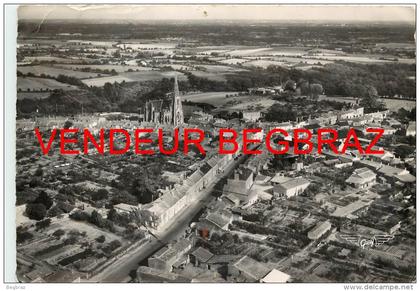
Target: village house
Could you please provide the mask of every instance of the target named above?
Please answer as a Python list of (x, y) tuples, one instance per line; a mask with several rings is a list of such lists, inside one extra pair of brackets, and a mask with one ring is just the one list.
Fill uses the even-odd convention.
[(148, 260), (148, 266), (155, 269), (170, 272), (172, 271), (174, 265), (180, 260), (186, 261), (187, 259), (183, 256), (192, 248), (192, 244), (189, 240), (185, 239), (181, 239), (174, 244), (175, 245), (170, 245), (163, 248), (157, 252), (151, 257)]
[(244, 256), (237, 261), (229, 266), (229, 277), (233, 279), (237, 282), (258, 282), (267, 275), (271, 270), (265, 265), (247, 256)]
[(355, 188), (361, 189), (370, 187), (376, 183), (376, 175), (374, 172), (367, 168), (361, 168), (354, 170), (353, 174), (345, 181), (345, 182)]
[(312, 240), (314, 240), (318, 239), (331, 229), (332, 224), (328, 221), (324, 221), (324, 222), (317, 224), (312, 230), (308, 232), (308, 238)]
[(261, 117), (261, 112), (259, 111), (245, 111), (241, 113), (243, 114), (243, 120), (248, 121), (252, 121), (254, 122), (260, 119)]
[(279, 197), (286, 197), (288, 198), (299, 195), (310, 185), (310, 181), (309, 181), (304, 178), (300, 177), (295, 177), (297, 178), (290, 178), (281, 183), (277, 184), (275, 184), (273, 188), (273, 192), (274, 196)]

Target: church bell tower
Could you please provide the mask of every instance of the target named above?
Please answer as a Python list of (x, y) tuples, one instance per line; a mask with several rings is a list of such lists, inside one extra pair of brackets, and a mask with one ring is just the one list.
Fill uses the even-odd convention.
[(172, 117), (173, 124), (176, 128), (184, 123), (184, 118), (183, 114), (181, 98), (179, 92), (177, 77), (177, 75), (175, 75), (174, 82), (174, 94), (173, 96)]

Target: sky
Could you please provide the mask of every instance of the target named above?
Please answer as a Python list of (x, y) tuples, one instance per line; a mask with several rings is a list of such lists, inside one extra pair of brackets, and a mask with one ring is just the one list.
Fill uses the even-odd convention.
[(222, 5), (217, 5), (47, 5), (41, 6), (37, 5), (19, 6), (18, 14), (19, 19), (53, 19), (110, 20), (142, 21), (147, 20), (202, 20), (206, 21), (217, 20), (263, 20), (296, 21), (337, 22), (402, 22), (415, 23), (415, 5), (401, 5), (296, 5)]

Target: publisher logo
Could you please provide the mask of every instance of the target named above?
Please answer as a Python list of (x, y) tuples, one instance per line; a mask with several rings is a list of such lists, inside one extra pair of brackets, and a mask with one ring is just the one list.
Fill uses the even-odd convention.
[(357, 245), (363, 249), (369, 248), (373, 248), (384, 244), (393, 239), (395, 237), (392, 235), (388, 235), (384, 234), (386, 235), (376, 235), (371, 238), (363, 238), (362, 236), (358, 235), (341, 235), (339, 236), (341, 239), (351, 243)]

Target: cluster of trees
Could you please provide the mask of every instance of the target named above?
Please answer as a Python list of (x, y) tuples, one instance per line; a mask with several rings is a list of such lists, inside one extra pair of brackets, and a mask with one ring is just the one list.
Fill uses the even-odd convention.
[(147, 168), (135, 166), (131, 166), (124, 168), (122, 173), (119, 178), (119, 183), (116, 185), (118, 189), (124, 190), (130, 193), (137, 198), (138, 203), (145, 204), (149, 203), (155, 200), (159, 197), (158, 189), (165, 187), (165, 181), (159, 178), (161, 176), (163, 164), (158, 161), (155, 163), (147, 167)]
[(112, 232), (115, 232), (115, 227), (112, 221), (103, 218), (95, 209), (90, 215), (84, 211), (80, 210), (75, 210), (77, 211), (72, 212), (69, 217), (75, 220), (80, 221), (86, 221), (91, 223), (95, 225), (100, 228), (105, 228)]
[(92, 192), (91, 195), (92, 200), (97, 201), (107, 199), (109, 194), (108, 190), (101, 188), (96, 191)]
[(108, 70), (108, 69), (93, 68), (89, 67), (86, 67), (77, 69), (83, 72), (92, 72), (100, 74), (108, 74), (113, 76), (118, 75), (118, 74), (115, 69)]
[(26, 209), (26, 215), (31, 219), (40, 221), (41, 220), (46, 216), (48, 208), (49, 210), (53, 204), (53, 201), (48, 195), (45, 191), (41, 191), (36, 199), (32, 202), (27, 204)]
[(306, 71), (275, 66), (269, 66), (267, 69), (257, 68), (232, 74), (226, 76), (226, 82), (210, 80), (192, 75), (191, 73), (187, 73), (190, 88), (205, 91), (244, 91), (251, 87), (270, 86), (284, 84), (285, 89), (291, 91), (297, 91), (298, 94), (307, 95), (315, 97), (324, 93), (331, 96), (345, 96), (364, 97), (373, 95), (386, 96), (393, 96), (396, 94), (408, 97), (416, 97), (415, 81), (408, 77), (415, 75), (415, 65), (399, 64), (374, 64), (370, 65), (341, 62), (326, 65), (322, 68), (316, 68)]
[(19, 244), (25, 242), (25, 241), (30, 239), (34, 237), (33, 236), (29, 231), (28, 233), (27, 229), (20, 226), (16, 228), (16, 242)]
[(273, 104), (269, 109), (264, 118), (268, 121), (274, 122), (278, 122), (295, 121), (298, 115), (298, 113), (294, 110), (292, 105), (288, 103), (289, 104), (283, 105), (285, 104)]

